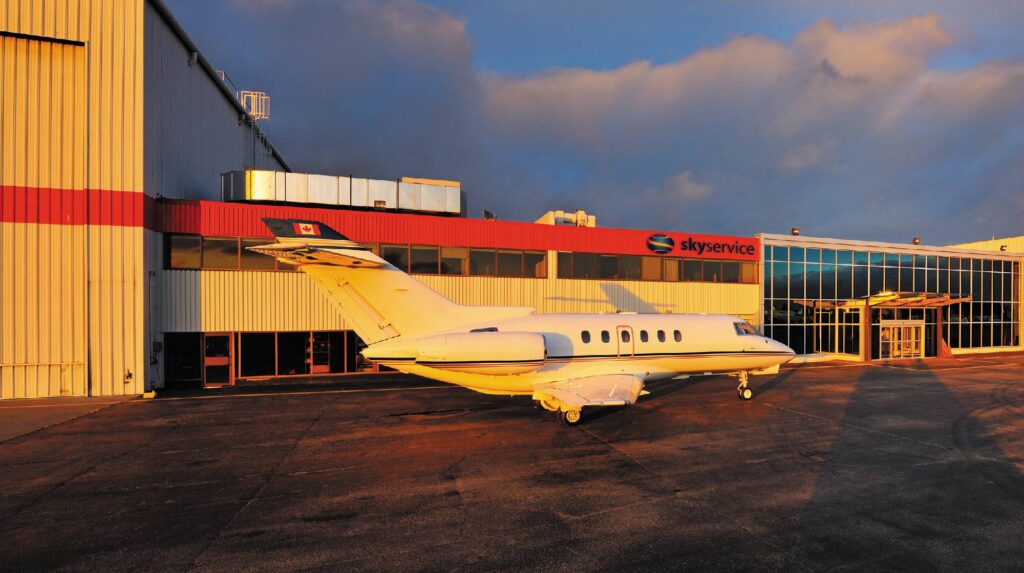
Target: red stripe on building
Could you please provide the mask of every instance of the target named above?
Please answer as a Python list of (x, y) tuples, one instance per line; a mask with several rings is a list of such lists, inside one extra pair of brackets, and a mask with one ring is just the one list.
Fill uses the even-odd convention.
[(54, 225), (82, 225), (86, 224), (128, 227), (140, 227), (155, 219), (152, 215), (146, 216), (147, 211), (153, 212), (155, 201), (142, 193), (95, 189), (67, 189), (14, 186), (0, 186), (0, 222), (49, 224)]
[(354, 241), (406, 244), (608, 253), (619, 254), (653, 255), (647, 244), (651, 234), (665, 234), (676, 245), (666, 256), (755, 261), (760, 257), (757, 238), (662, 231), (545, 225), (532, 223), (497, 221), (426, 215), (207, 201), (161, 201), (157, 203), (155, 230), (211, 236), (272, 237), (261, 219), (265, 217), (321, 221)]

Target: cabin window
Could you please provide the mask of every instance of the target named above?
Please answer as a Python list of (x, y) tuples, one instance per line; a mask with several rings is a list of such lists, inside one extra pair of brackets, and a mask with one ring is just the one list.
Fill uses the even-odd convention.
[(640, 333), (640, 340), (645, 343), (648, 342), (648, 332), (645, 330), (641, 330)]
[(681, 342), (682, 338), (680, 330), (674, 330), (674, 338), (675, 342)]
[(663, 342), (662, 343), (666, 341), (666, 336), (664, 331), (662, 330), (658, 330), (657, 333), (657, 337), (659, 342)]
[(756, 332), (752, 325), (747, 322), (738, 322), (733, 324), (737, 334), (741, 336), (747, 335), (756, 335)]
[(610, 342), (610, 336), (609, 331), (605, 330), (601, 331), (601, 336), (602, 342), (606, 343)]
[(631, 339), (631, 338), (630, 334), (628, 330), (622, 330), (621, 333), (621, 339), (623, 343), (629, 343)]
[(591, 339), (591, 336), (589, 332), (585, 330), (581, 332), (581, 338), (583, 343), (590, 343)]

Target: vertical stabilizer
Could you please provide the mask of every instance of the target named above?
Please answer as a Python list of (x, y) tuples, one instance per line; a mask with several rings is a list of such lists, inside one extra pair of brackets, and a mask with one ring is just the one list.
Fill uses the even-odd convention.
[(278, 239), (279, 243), (249, 248), (297, 267), (310, 276), (340, 309), (358, 335), (369, 344), (400, 336), (413, 336), (455, 329), (485, 321), (531, 314), (534, 309), (519, 307), (483, 307), (459, 305), (428, 287), (365, 248), (318, 221), (282, 219), (263, 219)]

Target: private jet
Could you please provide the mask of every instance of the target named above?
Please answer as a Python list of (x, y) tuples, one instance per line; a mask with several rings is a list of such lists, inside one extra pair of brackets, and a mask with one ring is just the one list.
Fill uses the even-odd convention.
[(738, 378), (737, 395), (747, 401), (754, 395), (748, 383), (750, 374), (777, 374), (780, 365), (794, 358), (793, 349), (759, 334), (745, 319), (726, 315), (611, 313), (603, 314), (537, 314), (534, 308), (460, 305), (429, 288), (364, 247), (319, 221), (268, 218), (264, 221), (278, 242), (248, 248), (296, 267), (310, 276), (337, 306), (367, 347), (361, 352), (367, 359), (403, 372), (489, 394), (531, 396), (538, 408), (554, 412), (568, 426), (581, 422), (583, 408), (633, 405), (645, 392), (645, 383), (692, 375), (727, 374)]

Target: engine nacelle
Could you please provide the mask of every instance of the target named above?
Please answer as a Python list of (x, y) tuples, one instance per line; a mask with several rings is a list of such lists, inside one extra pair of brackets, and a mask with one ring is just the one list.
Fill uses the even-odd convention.
[(543, 335), (535, 333), (515, 332), (475, 332), (435, 335), (416, 341), (417, 355), (415, 362), (422, 365), (445, 370), (482, 374), (517, 374), (535, 371), (544, 365), (546, 358), (546, 349)]

